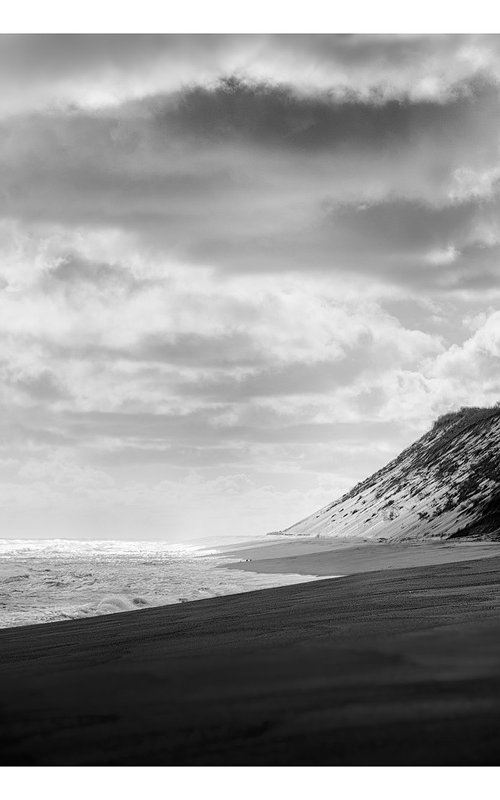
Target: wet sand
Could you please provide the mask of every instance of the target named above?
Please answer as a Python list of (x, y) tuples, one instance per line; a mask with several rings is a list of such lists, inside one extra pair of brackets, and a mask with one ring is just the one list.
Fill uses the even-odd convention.
[(500, 556), (434, 565), (360, 573), (340, 578), (122, 614), (0, 631), (0, 750), (2, 764), (121, 765), (497, 765), (500, 751)]
[(286, 573), (321, 576), (348, 575), (363, 572), (442, 564), (495, 556), (500, 556), (500, 543), (483, 542), (457, 543), (447, 541), (415, 544), (405, 543), (394, 544), (362, 543), (354, 545), (350, 542), (314, 539), (273, 541), (249, 543), (224, 553), (225, 557), (234, 558), (236, 562), (224, 566), (234, 569), (264, 573)]

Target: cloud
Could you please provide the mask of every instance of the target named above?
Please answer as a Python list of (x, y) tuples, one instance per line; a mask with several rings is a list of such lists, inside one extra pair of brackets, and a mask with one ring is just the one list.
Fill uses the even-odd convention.
[(472, 336), (459, 345), (455, 344), (437, 358), (433, 368), (433, 374), (437, 377), (451, 382), (454, 390), (458, 390), (461, 396), (474, 394), (482, 398), (480, 402), (484, 403), (488, 399), (495, 399), (500, 392), (500, 312), (496, 311), (488, 316)]
[(395, 149), (409, 144), (428, 144), (431, 137), (452, 146), (463, 141), (464, 132), (457, 127), (457, 122), (478, 130), (482, 120), (490, 120), (498, 103), (498, 86), (484, 81), (465, 83), (458, 86), (456, 93), (443, 102), (403, 98), (391, 100), (377, 97), (363, 98), (355, 95), (338, 98), (329, 93), (303, 94), (294, 87), (272, 83), (256, 83), (234, 77), (224, 79), (214, 86), (195, 86), (170, 96), (150, 98), (144, 105), (151, 110), (155, 122), (166, 135), (183, 135), (198, 141), (225, 142), (235, 140), (271, 147), (287, 148), (293, 151), (314, 151), (323, 157), (339, 149), (346, 151)]
[(0, 394), (2, 417), (0, 491), (5, 517), (22, 536), (38, 531), (92, 535), (96, 528), (127, 536), (168, 535), (172, 538), (238, 528), (246, 535), (292, 523), (380, 466), (420, 434), (435, 415), (459, 404), (498, 400), (499, 190), (499, 103), (500, 51), (497, 37), (479, 36), (3, 37), (0, 45)]
[(492, 80), (499, 75), (498, 37), (486, 35), (449, 36), (317, 35), (109, 35), (89, 36), (81, 35), (5, 36), (0, 43), (1, 105), (8, 110), (67, 103), (98, 107), (195, 83), (208, 84), (228, 75), (295, 85), (304, 90), (331, 90), (342, 96), (353, 91), (368, 97), (375, 92), (384, 98), (409, 96), (413, 99), (445, 99), (455, 91), (456, 84), (486, 75)]
[[(497, 281), (495, 248), (499, 240), (496, 165), (500, 154), (496, 126), (499, 91), (491, 84), (468, 84), (444, 101), (338, 99), (324, 94), (302, 96), (296, 88), (227, 80), (212, 87), (199, 86), (98, 111), (55, 111), (5, 118), (0, 156), (3, 178), (0, 213), (30, 232), (59, 229), (63, 240), (72, 231), (128, 237), (136, 253), (155, 253), (156, 259), (201, 266), (232, 273), (291, 272), (357, 273), (378, 280), (427, 290), (449, 285), (450, 263), (442, 254), (456, 253), (464, 286), (474, 289), (470, 274), (480, 272), (478, 290)], [(71, 279), (73, 260), (82, 273), (89, 269), (70, 248), (60, 248), (57, 275)], [(121, 268), (126, 276), (126, 259), (106, 269)]]

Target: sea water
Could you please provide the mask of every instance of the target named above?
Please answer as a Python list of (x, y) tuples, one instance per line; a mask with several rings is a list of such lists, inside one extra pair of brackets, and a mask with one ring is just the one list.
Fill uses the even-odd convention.
[(195, 600), (312, 580), (314, 576), (261, 574), (224, 568), (228, 562), (236, 560), (219, 555), (216, 550), (206, 550), (193, 546), (151, 542), (48, 540), (5, 540), (0, 540), (0, 627), (7, 627), (80, 618)]

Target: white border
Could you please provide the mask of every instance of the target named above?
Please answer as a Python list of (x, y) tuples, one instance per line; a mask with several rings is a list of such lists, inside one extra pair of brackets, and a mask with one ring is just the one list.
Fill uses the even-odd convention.
[[(232, 32), (333, 33), (441, 33), (500, 32), (500, 10), (494, 11), (492, 1), (476, 0), (472, 3), (419, 2), (410, 9), (408, 4), (370, 0), (340, 3), (311, 0), (296, 5), (266, 1), (247, 4), (245, 8), (234, 2), (182, 2), (177, 4), (146, 0), (134, 3), (93, 1), (75, 5), (66, 1), (33, 2), (6, 3), (2, 11), (1, 32), (36, 33), (144, 33), (153, 32), (228, 33)], [(85, 800), (117, 797), (121, 800), (155, 797), (184, 800), (194, 797), (203, 800), (246, 800), (283, 798), (290, 800), (321, 797), (396, 800), (431, 800), (448, 796), (458, 800), (486, 795), (498, 776), (498, 769), (472, 768), (450, 769), (436, 768), (145, 768), (2, 768), (2, 795), (8, 799), (29, 797), (56, 800)]]
[(158, 0), (89, 0), (77, 4), (62, 0), (19, 0), (14, 3), (5, 3), (2, 8), (0, 32), (11, 33), (61, 33), (70, 32), (93, 33), (150, 33), (155, 32), (186, 33), (319, 33), (471, 33), (500, 32), (500, 11), (492, 0), (457, 1), (447, 0), (421, 0), (412, 4), (394, 0), (349, 0), (345, 2), (330, 0), (309, 0), (295, 3), (275, 0), (256, 0), (244, 4), (229, 0), (183, 0), (177, 3)]
[(492, 794), (498, 775), (497, 768), (419, 768), (395, 767), (321, 768), (303, 767), (295, 768), (235, 767), (77, 768), (65, 767), (43, 768), (5, 768), (1, 774), (3, 796), (23, 800), (27, 797), (45, 800), (113, 800), (147, 800), (154, 798), (169, 800), (280, 800), (314, 800), (321, 798), (345, 800), (424, 800), (436, 800), (445, 797), (461, 800), (488, 795), (490, 786)]

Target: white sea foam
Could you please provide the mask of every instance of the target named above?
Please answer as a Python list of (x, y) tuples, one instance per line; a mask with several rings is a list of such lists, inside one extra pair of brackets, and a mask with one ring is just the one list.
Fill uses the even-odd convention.
[(93, 616), (181, 602), (312, 580), (312, 576), (286, 575), (268, 575), (223, 568), (229, 559), (216, 554), (215, 550), (203, 550), (192, 545), (173, 545), (159, 542), (86, 541), (58, 540), (5, 540), (0, 540), (0, 627), (5, 627)]

